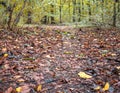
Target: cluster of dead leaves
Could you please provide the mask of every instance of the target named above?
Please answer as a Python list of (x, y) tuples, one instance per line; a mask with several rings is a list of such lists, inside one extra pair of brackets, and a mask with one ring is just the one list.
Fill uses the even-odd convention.
[[(60, 84), (57, 82), (53, 82), (53, 87), (57, 87), (58, 90), (54, 90), (54, 92), (59, 91), (61, 87), (64, 92), (66, 88), (71, 91), (75, 91), (74, 93), (77, 91), (81, 92), (85, 92), (87, 90), (92, 91), (93, 88), (96, 91), (104, 92), (109, 91), (111, 88), (118, 89), (113, 86), (117, 86), (120, 85), (118, 80), (120, 68), (118, 63), (119, 63), (118, 56), (119, 56), (119, 52), (118, 52), (120, 47), (118, 43), (119, 43), (119, 35), (111, 35), (117, 32), (109, 31), (104, 31), (98, 32), (86, 30), (87, 31), (77, 32), (78, 36), (74, 35), (71, 35), (71, 33), (66, 31), (62, 32), (56, 29), (57, 28), (51, 29), (49, 27), (45, 29), (33, 28), (27, 28), (27, 30), (30, 30), (29, 34), (26, 36), (22, 36), (16, 37), (16, 35), (7, 35), (3, 36), (1, 43), (0, 41), (1, 54), (0, 65), (4, 67), (4, 68), (1, 68), (0, 69), (2, 73), (5, 67), (7, 71), (3, 74), (1, 74), (1, 77), (5, 75), (10, 70), (14, 71), (16, 73), (10, 73), (14, 80), (11, 84), (15, 85), (12, 87), (11, 85), (7, 86), (3, 85), (4, 89), (8, 88), (6, 91), (4, 90), (5, 93), (10, 93), (14, 92), (15, 93), (19, 92), (23, 93), (31, 91), (38, 92), (43, 92), (44, 88), (48, 91), (50, 90), (45, 87), (50, 87), (47, 83), (43, 88), (43, 84), (39, 83), (33, 85), (35, 86), (30, 86), (30, 84), (26, 85), (25, 81), (30, 81), (29, 83), (33, 82), (24, 76), (26, 75), (25, 70), (26, 70), (33, 73), (31, 77), (30, 74), (28, 74), (30, 78), (35, 76), (35, 78), (38, 83), (38, 78), (42, 78), (40, 76), (36, 76), (33, 74), (37, 73), (40, 74), (40, 73), (44, 74), (42, 79), (46, 82), (51, 82), (51, 78), (49, 74), (50, 73), (55, 79), (57, 75), (60, 79), (62, 75), (64, 77), (64, 81), (61, 82), (66, 82), (66, 86), (63, 85), (65, 84)], [(81, 87), (77, 87), (73, 88), (73, 87), (76, 81), (78, 85), (82, 85), (85, 89), (84, 90), (80, 90)], [(86, 85), (83, 85), (80, 83), (78, 78), (76, 74), (76, 72), (80, 72), (78, 73), (80, 80), (80, 81), (84, 82), (88, 81)], [(8, 57), (12, 56), (7, 52), (12, 51), (14, 55), (13, 56), (12, 60)], [(17, 63), (17, 66), (12, 67), (11, 65), (16, 63), (15, 62)], [(9, 81), (9, 77), (2, 82)], [(92, 82), (92, 89), (89, 85), (90, 82)], [(25, 85), (21, 85), (17, 86), (17, 83), (21, 84), (22, 83)], [(109, 80), (104, 80), (104, 78), (109, 78)], [(37, 72), (36, 69), (40, 69)], [(96, 79), (97, 76), (100, 79)], [(59, 55), (61, 57), (58, 59)], [(52, 69), (51, 74), (50, 69)], [(48, 78), (48, 80), (44, 79)]]
[[(27, 85), (23, 85), (25, 86), (16, 87), (18, 88), (14, 89), (11, 87), (10, 87), (4, 92), (7, 93), (28, 93), (33, 89), (31, 88)], [(42, 88), (42, 85), (39, 85), (35, 87), (34, 90), (36, 90), (36, 92), (41, 92)]]

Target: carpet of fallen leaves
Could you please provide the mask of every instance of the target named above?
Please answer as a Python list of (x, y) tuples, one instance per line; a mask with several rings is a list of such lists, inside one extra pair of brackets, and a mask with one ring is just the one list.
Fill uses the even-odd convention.
[(120, 30), (115, 28), (110, 28), (106, 29), (100, 28), (81, 28), (77, 29), (69, 27), (68, 28), (58, 27), (51, 27), (27, 27), (19, 29), (16, 29), (16, 31), (9, 31), (4, 29), (0, 29), (0, 93), (120, 93)]

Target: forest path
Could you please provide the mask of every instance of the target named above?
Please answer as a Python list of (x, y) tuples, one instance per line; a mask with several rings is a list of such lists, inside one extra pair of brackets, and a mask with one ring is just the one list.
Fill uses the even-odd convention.
[[(0, 85), (0, 91), (4, 91), (8, 88), (12, 86), (13, 88), (20, 87), (27, 87), (26, 91), (34, 91), (34, 93), (37, 93), (36, 88), (38, 85), (42, 85), (42, 89), (40, 91), (43, 93), (61, 93), (59, 92), (66, 93), (95, 93), (94, 87), (98, 85), (104, 86), (106, 82), (110, 82), (111, 87), (116, 90), (112, 90), (116, 92), (113, 93), (120, 93), (115, 91), (119, 91), (119, 87), (114, 85), (119, 82), (119, 75), (115, 74), (114, 69), (120, 64), (115, 61), (119, 61), (119, 53), (120, 45), (119, 47), (120, 37), (119, 38), (120, 33), (119, 32), (112, 30), (108, 30), (101, 29), (98, 31), (94, 29), (82, 29), (82, 31), (79, 29), (69, 28), (63, 27), (62, 29), (58, 25), (58, 28), (54, 27), (44, 27), (30, 28), (26, 28), (26, 30), (29, 30), (27, 35), (16, 35), (15, 33), (9, 32), (9, 34), (5, 34), (7, 33), (3, 31), (1, 31), (1, 37), (0, 41), (1, 47), (1, 52), (6, 50), (8, 51), (5, 52), (9, 54), (8, 58), (5, 59), (1, 61), (2, 63), (0, 64), (1, 68), (0, 77), (2, 83)], [(78, 72), (82, 71), (94, 77), (90, 78), (92, 79), (83, 79), (78, 76)], [(73, 34), (70, 31), (77, 31), (77, 33)], [(28, 33), (35, 31), (32, 35)], [(23, 89), (23, 92), (25, 93), (25, 89)]]

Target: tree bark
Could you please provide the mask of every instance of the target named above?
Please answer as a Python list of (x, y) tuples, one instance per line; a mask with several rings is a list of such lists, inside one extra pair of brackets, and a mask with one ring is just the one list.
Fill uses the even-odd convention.
[(75, 15), (76, 17), (76, 0), (73, 0), (73, 22), (77, 21), (76, 20)]
[(60, 0), (60, 4), (59, 9), (60, 15), (59, 18), (61, 24), (62, 22), (62, 4), (61, 0)]
[(81, 20), (81, 5), (79, 0), (78, 6), (79, 4), (78, 11), (78, 17), (79, 15), (78, 22), (82, 21)]
[(120, 0), (118, 0), (118, 14), (120, 11)]
[(89, 0), (88, 9), (89, 13), (88, 11), (89, 17), (89, 21), (91, 21), (91, 16), (92, 14), (91, 9), (91, 5), (90, 0)]
[(82, 10), (84, 16), (84, 0), (82, 0)]
[(114, 1), (113, 8), (113, 26), (116, 27), (116, 1)]
[(20, 19), (20, 18), (25, 7), (27, 2), (27, 0), (24, 0), (24, 3), (21, 9), (15, 19), (13, 23), (12, 27), (17, 25), (19, 23)]
[(32, 17), (31, 19), (32, 12), (30, 11), (28, 11), (27, 20), (28, 21), (25, 23), (30, 24), (32, 23)]
[(12, 19), (13, 13), (16, 3), (14, 3), (13, 6), (9, 6), (9, 14), (8, 19), (9, 17), (7, 24), (8, 25), (7, 29), (11, 30), (12, 29), (11, 22), (12, 24)]
[(71, 7), (70, 0), (69, 1), (68, 5), (69, 7), (69, 22), (71, 22), (71, 8), (70, 10)]
[(54, 16), (54, 6), (55, 5), (51, 4), (51, 15), (52, 13), (51, 20), (51, 24), (55, 24), (55, 20), (53, 14)]
[(101, 9), (102, 7), (102, 13), (101, 14), (102, 18), (102, 22), (104, 22), (104, 0), (102, 0)]

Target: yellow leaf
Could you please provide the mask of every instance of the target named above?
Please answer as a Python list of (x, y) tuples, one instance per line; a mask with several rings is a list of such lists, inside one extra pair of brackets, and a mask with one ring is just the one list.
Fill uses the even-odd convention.
[(23, 90), (21, 89), (23, 88), (20, 87), (16, 88), (17, 93), (18, 92), (21, 92)]
[(8, 53), (7, 55), (5, 52), (4, 57), (8, 57)]
[(105, 91), (109, 90), (110, 85), (109, 84), (108, 82), (107, 82), (102, 90)]
[(101, 87), (99, 86), (97, 86), (93, 89), (96, 90), (100, 90)]
[(38, 85), (37, 90), (38, 92), (42, 90), (42, 85), (40, 85), (42, 84)]
[(88, 75), (84, 72), (79, 72), (78, 74), (81, 78), (88, 79), (93, 77), (89, 75)]

